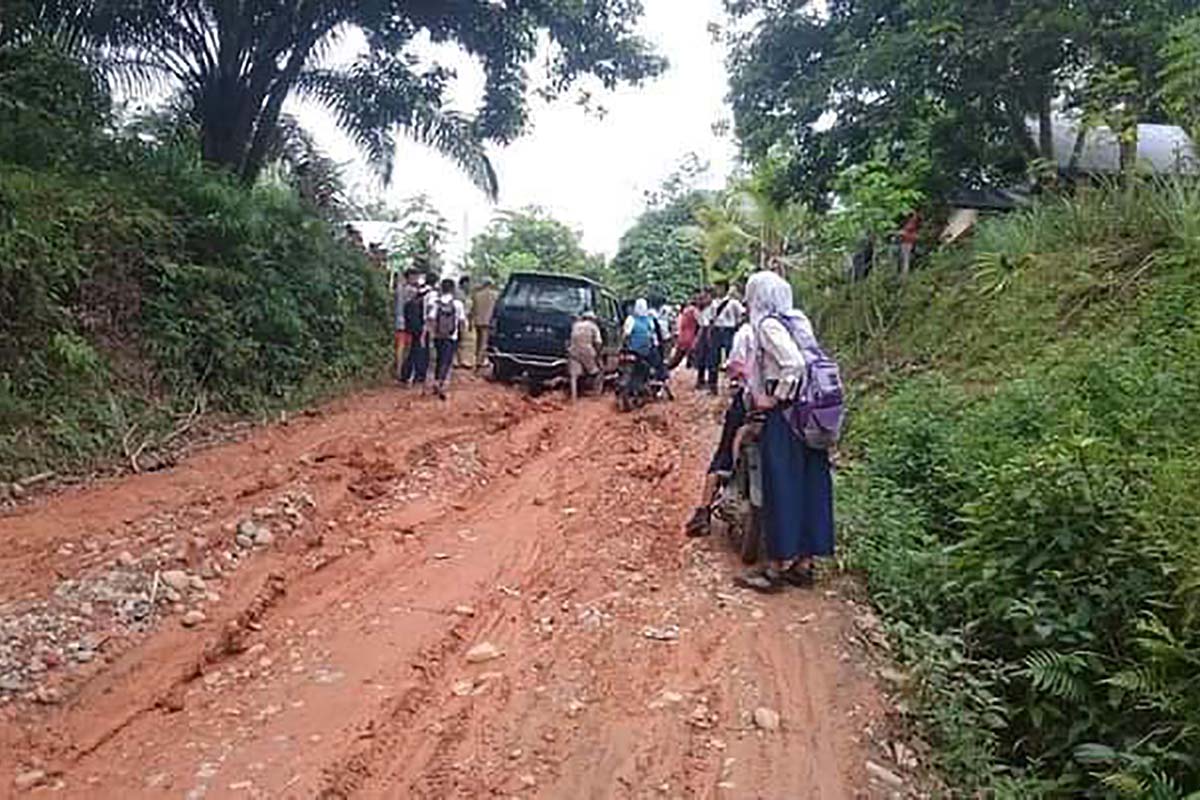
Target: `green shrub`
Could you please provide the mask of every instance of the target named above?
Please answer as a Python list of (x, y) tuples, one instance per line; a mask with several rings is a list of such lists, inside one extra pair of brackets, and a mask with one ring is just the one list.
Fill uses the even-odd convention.
[(0, 355), (0, 445), (8, 455), (0, 461), (0, 478), (11, 478), (48, 468), (83, 468), (122, 454), (132, 430), (137, 443), (167, 428), (203, 394), (208, 409), (244, 413), (305, 400), (322, 387), (379, 372), (387, 357), (389, 316), (385, 276), (371, 270), (364, 256), (339, 238), (333, 224), (315, 217), (289, 189), (248, 188), (202, 166), (196, 157), (174, 147), (141, 150), (124, 143), (121, 162), (111, 170), (33, 169), (0, 162)]
[(50, 42), (32, 41), (19, 46), (0, 46), (0, 160), (42, 168), (66, 164), (79, 164), (94, 160), (102, 148), (97, 134), (108, 121), (110, 100), (103, 76), (97, 71), (63, 53)]
[[(1200, 389), (1200, 255), (1195, 238), (1200, 211), (1190, 184), (1153, 183), (1106, 188), (983, 225), (972, 252), (946, 255), (886, 303), (894, 316), (865, 335), (847, 290), (833, 291), (819, 312), (836, 344), (848, 341), (852, 374), (874, 374), (874, 391), (860, 401), (846, 445), (854, 460), (839, 476), (839, 518), (846, 563), (862, 572), (917, 679), (913, 694), (949, 780), (964, 790), (987, 787), (995, 796), (1177, 797), (1200, 788), (1200, 422), (1194, 410)], [(967, 275), (984, 252), (1023, 262), (1000, 289), (979, 292)]]

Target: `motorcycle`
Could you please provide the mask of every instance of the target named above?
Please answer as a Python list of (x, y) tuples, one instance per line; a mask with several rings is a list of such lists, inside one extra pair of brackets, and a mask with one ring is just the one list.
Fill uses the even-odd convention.
[(723, 529), (724, 536), (745, 564), (752, 565), (759, 561), (763, 547), (762, 518), (764, 501), (760, 439), (763, 422), (751, 419), (742, 429), (735, 447), (734, 471), (723, 476), (713, 508), (713, 516), (719, 532)]
[(658, 376), (655, 365), (646, 357), (628, 350), (622, 350), (619, 357), (618, 368), (618, 376), (615, 391), (618, 410), (623, 412), (642, 407), (648, 401), (659, 399), (674, 400), (673, 395), (666, 381)]

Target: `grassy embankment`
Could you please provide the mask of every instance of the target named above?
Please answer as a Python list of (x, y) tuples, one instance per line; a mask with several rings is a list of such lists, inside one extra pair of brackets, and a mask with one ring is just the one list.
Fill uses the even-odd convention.
[(299, 403), (363, 377), (381, 375), (387, 359), (389, 321), (385, 279), (325, 221), (283, 186), (245, 187), (202, 166), (187, 148), (104, 145), (103, 165), (80, 169), (0, 164), (0, 481), (10, 481), (49, 470), (80, 472), (139, 455), (143, 463), (154, 463), (154, 450), (169, 447), (200, 410), (249, 416)]
[(819, 329), (850, 371), (856, 398), (839, 485), (840, 542), (849, 567), (861, 570), (908, 667), (915, 720), (937, 749), (941, 774), (964, 795), (983, 788), (1000, 797), (1179, 797), (1200, 789), (1200, 186), (1141, 184), (1086, 193), (983, 224), (969, 247), (939, 254), (900, 289), (890, 277), (808, 293)]

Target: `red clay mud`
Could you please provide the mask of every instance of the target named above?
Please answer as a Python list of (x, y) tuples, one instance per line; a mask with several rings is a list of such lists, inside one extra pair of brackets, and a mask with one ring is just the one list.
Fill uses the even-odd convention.
[(35, 500), (0, 522), (0, 796), (239, 798), (660, 798), (840, 798), (888, 796), (889, 787), (870, 781), (865, 765), (886, 708), (851, 642), (852, 609), (829, 587), (762, 598), (731, 587), (736, 562), (719, 541), (689, 541), (680, 535), (716, 434), (714, 401), (696, 396), (620, 416), (606, 397), (571, 406), (554, 399), (531, 400), (503, 387), (468, 380), (444, 403), (392, 389), (340, 401), (318, 413), (195, 454), (170, 470), (103, 482)]

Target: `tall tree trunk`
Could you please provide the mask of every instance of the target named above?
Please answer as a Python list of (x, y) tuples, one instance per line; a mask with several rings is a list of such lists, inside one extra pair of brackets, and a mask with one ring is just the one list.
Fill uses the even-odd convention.
[(203, 157), (209, 162), (229, 169), (245, 180), (252, 180), (258, 170), (248, 168), (253, 142), (271, 92), (282, 71), (278, 64), (288, 45), (290, 28), (287, 15), (279, 15), (269, 30), (256, 39), (253, 19), (228, 18), (224, 13), (217, 20), (220, 38), (216, 56), (208, 67), (200, 89), (200, 121)]
[(1072, 175), (1078, 172), (1080, 163), (1090, 128), (1085, 122), (1080, 121), (1067, 169), (1068, 175)]
[(1026, 122), (1024, 113), (1019, 103), (1013, 98), (1009, 98), (1004, 105), (1010, 128), (1014, 141), (1026, 159), (1031, 161), (1039, 155), (1037, 145), (1030, 133)]
[(295, 83), (311, 49), (311, 39), (298, 43), (293, 51), (285, 68), (277, 77), (272, 86), (264, 106), (258, 117), (246, 157), (241, 170), (242, 179), (248, 183), (255, 181), (263, 166), (268, 148), (273, 138), (278, 135), (278, 124), (283, 104)]
[(1038, 116), (1039, 124), (1039, 139), (1038, 144), (1040, 156), (1057, 168), (1057, 162), (1054, 143), (1054, 139), (1052, 107), (1052, 99), (1049, 92), (1045, 90), (1039, 100)]
[(200, 127), (202, 157), (206, 162), (238, 172), (244, 155), (244, 146), (247, 136), (245, 107), (247, 103), (245, 88), (234, 78), (219, 75), (211, 84), (203, 88), (196, 101)]
[(1138, 126), (1135, 118), (1134, 122), (1125, 130), (1120, 133), (1120, 170), (1122, 174), (1127, 174), (1133, 171), (1137, 164), (1139, 141), (1139, 135)]

